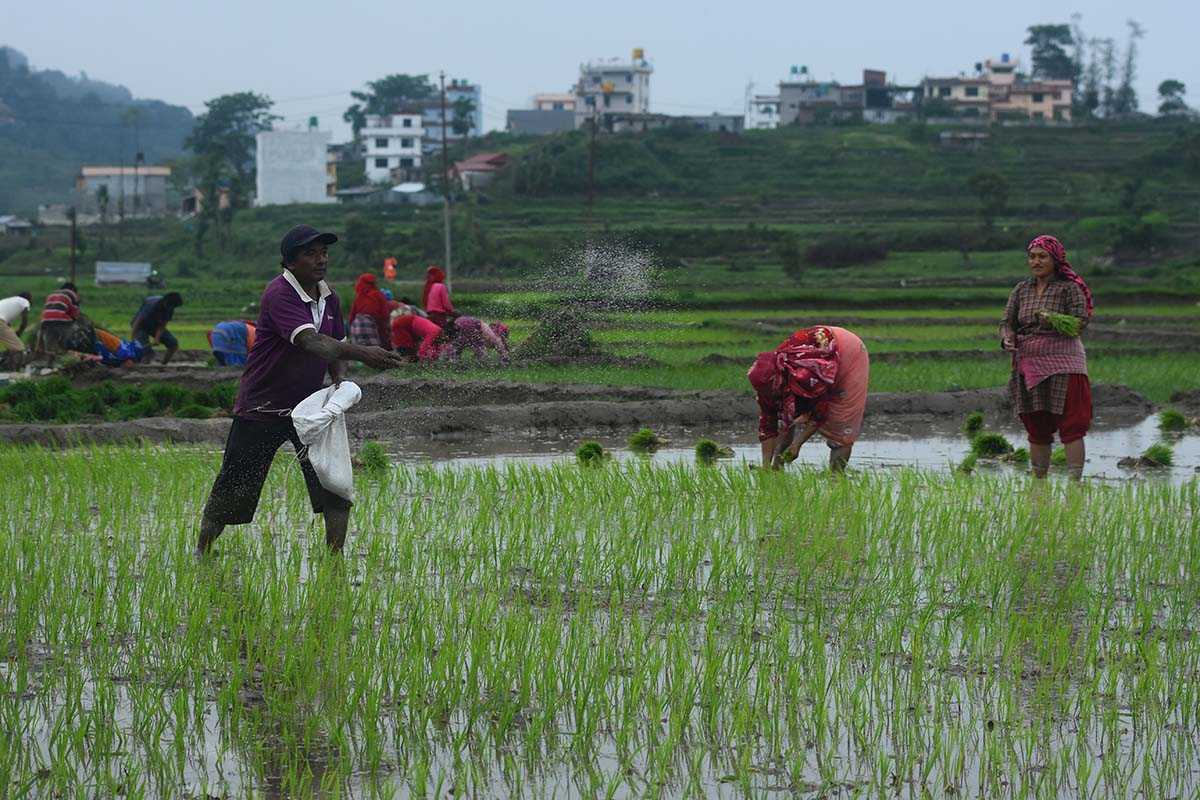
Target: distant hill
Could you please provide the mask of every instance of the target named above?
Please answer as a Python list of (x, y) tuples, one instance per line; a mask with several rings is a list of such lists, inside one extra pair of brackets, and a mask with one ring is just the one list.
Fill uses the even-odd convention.
[(93, 79), (84, 74), (73, 77), (56, 70), (31, 70), (26, 56), (14, 48), (0, 45), (0, 213), (32, 212), (38, 204), (68, 200), (79, 167), (85, 164), (132, 164), (139, 146), (149, 165), (181, 155), (183, 142), (193, 126), (193, 116), (188, 109), (155, 100), (136, 99), (126, 87)]

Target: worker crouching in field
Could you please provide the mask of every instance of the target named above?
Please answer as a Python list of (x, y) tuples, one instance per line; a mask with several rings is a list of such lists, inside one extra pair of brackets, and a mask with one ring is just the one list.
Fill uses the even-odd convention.
[[(32, 297), (29, 292), (22, 292), (14, 296), (0, 299), (0, 353), (9, 352), (22, 352), (26, 349), (21, 337), (27, 327)], [(17, 329), (13, 330), (13, 323), (17, 323)]]
[(830, 468), (835, 471), (842, 471), (850, 458), (853, 445), (861, 431), (866, 402), (869, 376), (869, 356), (861, 339), (851, 331), (833, 326), (815, 326), (798, 330), (773, 351), (760, 353), (748, 372), (748, 378), (756, 393), (760, 410), (759, 427), (763, 467), (778, 468), (796, 457), (801, 446), (817, 432), (824, 436), (830, 449)]
[(131, 325), (133, 339), (148, 348), (154, 343), (165, 345), (166, 349), (161, 364), (167, 364), (179, 348), (178, 339), (167, 329), (176, 309), (183, 305), (182, 296), (177, 292), (170, 292), (160, 296), (153, 296), (146, 298), (133, 319)]
[(91, 351), (90, 343), (86, 349), (81, 345), (85, 320), (80, 307), (83, 302), (74, 283), (66, 282), (45, 298), (35, 350), (40, 353), (52, 355), (68, 350)]
[(261, 300), (255, 340), (242, 375), (222, 464), (205, 508), (196, 549), (197, 555), (205, 554), (226, 525), (252, 522), (273, 457), (284, 441), (290, 441), (296, 450), (314, 513), (324, 514), (327, 546), (339, 552), (344, 544), (351, 502), (323, 488), (290, 419), (294, 406), (322, 387), (327, 372), (335, 385), (342, 381), (345, 361), (355, 360), (380, 370), (404, 364), (403, 358), (380, 347), (366, 347), (345, 342), (345, 325), (337, 296), (324, 281), (328, 263), (327, 246), (337, 241), (337, 236), (301, 224), (287, 233), (280, 244), (283, 272), (267, 285)]
[(1081, 480), (1085, 459), (1084, 439), (1092, 420), (1092, 404), (1085, 349), (1079, 337), (1093, 314), (1092, 294), (1084, 281), (1072, 270), (1061, 242), (1053, 236), (1038, 236), (1027, 245), (1027, 262), (1031, 275), (1012, 289), (1000, 328), (1001, 348), (1013, 354), (1009, 391), (1012, 406), (1027, 430), (1032, 475), (1044, 479), (1049, 467), (1054, 433), (1058, 432), (1065, 449), (1069, 475), (1073, 480)]
[(214, 358), (220, 366), (244, 366), (255, 341), (256, 335), (255, 325), (248, 321), (231, 320), (218, 323), (207, 335)]
[(390, 342), (393, 350), (405, 357), (422, 361), (430, 361), (436, 359), (440, 350), (439, 340), (443, 330), (427, 318), (418, 313), (418, 309), (405, 302), (393, 302), (393, 308), (390, 314)]

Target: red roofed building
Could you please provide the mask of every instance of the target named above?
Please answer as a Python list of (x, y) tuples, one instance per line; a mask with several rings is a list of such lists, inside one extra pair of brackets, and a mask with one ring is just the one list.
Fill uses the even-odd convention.
[(469, 191), (486, 186), (494, 179), (496, 173), (507, 166), (509, 159), (506, 153), (480, 153), (462, 161), (455, 162), (451, 170), (452, 177), (460, 181), (464, 191)]

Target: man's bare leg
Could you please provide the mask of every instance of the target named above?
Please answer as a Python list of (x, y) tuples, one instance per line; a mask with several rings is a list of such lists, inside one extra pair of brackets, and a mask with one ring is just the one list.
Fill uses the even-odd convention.
[(853, 444), (830, 448), (830, 460), (829, 462), (831, 471), (837, 473), (843, 472), (851, 456)]

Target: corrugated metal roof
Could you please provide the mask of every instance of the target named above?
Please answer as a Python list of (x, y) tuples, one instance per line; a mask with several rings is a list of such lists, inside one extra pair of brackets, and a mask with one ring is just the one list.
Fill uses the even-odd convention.
[(130, 166), (126, 167), (116, 166), (82, 166), (79, 174), (83, 177), (100, 177), (124, 175), (151, 176), (169, 177), (171, 173), (171, 168), (164, 166), (144, 166), (138, 167)]

